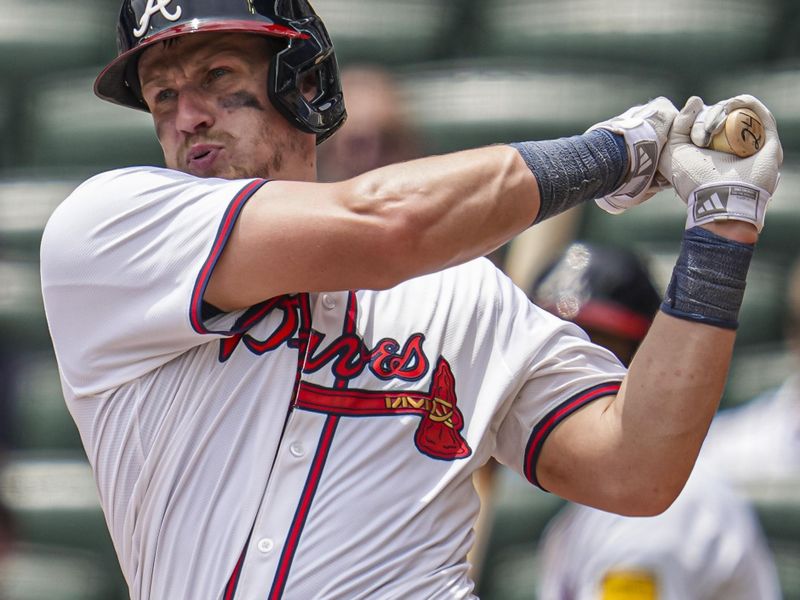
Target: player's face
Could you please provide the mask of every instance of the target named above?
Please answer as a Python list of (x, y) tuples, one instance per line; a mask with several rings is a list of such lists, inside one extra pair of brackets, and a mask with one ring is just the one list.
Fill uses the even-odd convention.
[(315, 137), (295, 129), (273, 106), (267, 96), (267, 77), (271, 52), (268, 40), (257, 35), (221, 33), (197, 33), (154, 45), (142, 54), (139, 64), (139, 74), (144, 98), (152, 114), (167, 167), (202, 177), (242, 178), (257, 177), (306, 180), (315, 178)]

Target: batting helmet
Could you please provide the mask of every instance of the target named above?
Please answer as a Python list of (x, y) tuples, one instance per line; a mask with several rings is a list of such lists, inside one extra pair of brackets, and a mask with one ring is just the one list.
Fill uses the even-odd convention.
[[(295, 126), (303, 131), (316, 134), (318, 144), (334, 133), (344, 122), (346, 115), (334, 48), (326, 28), (307, 0), (123, 0), (117, 28), (118, 55), (98, 76), (93, 89), (100, 98), (125, 106), (148, 111), (140, 92), (137, 67), (139, 57), (146, 48), (160, 41), (196, 32), (237, 32), (257, 34), (282, 39), (287, 45), (272, 57), (268, 86), (268, 94), (273, 105)], [(301, 82), (310, 76), (315, 76), (318, 92), (309, 102), (301, 91)]]
[(567, 320), (573, 321), (585, 328), (600, 331), (638, 343), (644, 338), (660, 305), (660, 297), (652, 283), (646, 267), (634, 252), (620, 248), (600, 246), (582, 242), (577, 242), (570, 245), (566, 251), (544, 271), (532, 286), (529, 297), (543, 308)]

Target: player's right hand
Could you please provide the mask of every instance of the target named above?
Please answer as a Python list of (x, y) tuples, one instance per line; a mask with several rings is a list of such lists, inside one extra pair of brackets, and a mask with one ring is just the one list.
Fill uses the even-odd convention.
[(609, 213), (618, 214), (647, 200), (666, 185), (660, 178), (656, 179), (658, 162), (662, 149), (668, 138), (669, 130), (678, 111), (671, 101), (664, 97), (659, 97), (643, 105), (634, 107), (619, 116), (592, 126), (589, 131), (602, 128), (624, 137), (628, 151), (629, 163), (627, 172), (621, 185), (609, 195), (595, 201), (598, 205)]
[[(675, 119), (659, 162), (658, 172), (668, 180), (688, 207), (687, 228), (715, 221), (737, 220), (752, 223), (760, 233), (763, 226), (767, 203), (776, 189), (779, 179), (779, 170), (783, 160), (783, 153), (774, 117), (764, 104), (752, 96), (742, 95), (707, 108), (700, 97), (691, 97)], [(764, 139), (761, 149), (752, 156), (744, 158), (698, 146), (709, 144), (713, 133), (718, 130), (725, 115), (737, 108), (749, 108), (755, 112), (764, 126)]]

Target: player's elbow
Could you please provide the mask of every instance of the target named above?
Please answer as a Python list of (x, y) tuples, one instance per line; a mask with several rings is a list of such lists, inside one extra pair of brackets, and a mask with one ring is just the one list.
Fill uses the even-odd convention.
[(662, 474), (656, 475), (652, 472), (648, 475), (633, 478), (619, 486), (614, 495), (611, 505), (605, 509), (629, 517), (647, 517), (656, 516), (666, 511), (677, 498), (686, 482), (686, 478), (680, 477), (669, 477)]

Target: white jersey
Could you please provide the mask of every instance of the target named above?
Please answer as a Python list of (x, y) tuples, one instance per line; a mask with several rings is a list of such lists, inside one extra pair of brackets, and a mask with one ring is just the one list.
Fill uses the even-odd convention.
[(41, 243), (43, 294), (66, 399), (94, 470), (103, 510), (134, 600), (373, 598), (473, 598), (465, 560), (478, 507), (471, 474), (492, 455), (536, 484), (535, 464), (544, 439), (560, 421), (586, 403), (617, 390), (625, 370), (610, 352), (589, 343), (581, 330), (533, 306), (519, 289), (484, 259), (404, 283), (390, 290), (297, 294), (274, 298), (236, 314), (220, 314), (203, 303), (204, 290), (243, 204), (265, 182), (200, 179), (160, 168), (134, 168), (105, 173), (84, 183), (53, 213)]
[(657, 517), (629, 518), (570, 503), (550, 524), (541, 543), (540, 597), (544, 600), (774, 600), (781, 598), (780, 584), (768, 547), (755, 515), (749, 505), (724, 483), (702, 467), (696, 467), (682, 493), (667, 511)]
[(741, 483), (768, 480), (796, 479), (800, 473), (800, 375), (792, 375), (779, 388), (768, 391), (740, 407), (723, 411), (714, 419), (700, 455), (701, 460), (731, 481)]

